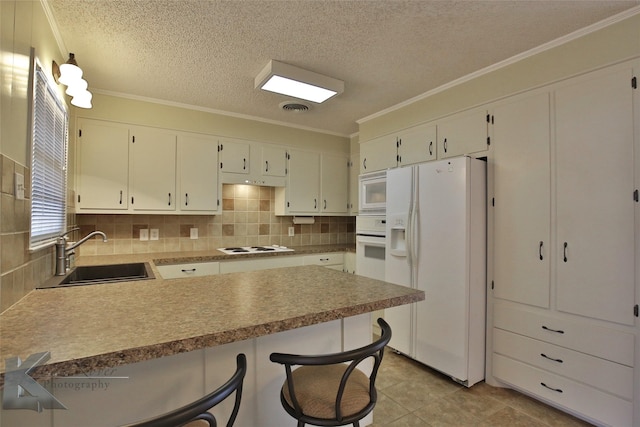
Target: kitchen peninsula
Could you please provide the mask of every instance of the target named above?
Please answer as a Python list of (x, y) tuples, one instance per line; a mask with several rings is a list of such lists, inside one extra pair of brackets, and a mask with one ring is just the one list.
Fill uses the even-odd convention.
[[(370, 311), (424, 300), (423, 292), (317, 266), (302, 266), (165, 281), (156, 273), (156, 279), (98, 285), (36, 290), (0, 316), (1, 359), (18, 356), (24, 360), (31, 354), (48, 351), (52, 357), (36, 373), (44, 384), (49, 377), (64, 383), (66, 376), (75, 376), (74, 381), (88, 381), (89, 373), (109, 371), (118, 374), (111, 394), (59, 392), (53, 385), (53, 392), (70, 409), (53, 411), (52, 422), (38, 425), (70, 425), (81, 420), (85, 412), (106, 425), (131, 421), (183, 404), (222, 383), (232, 372), (236, 352), (247, 353), (250, 371), (245, 382), (245, 391), (238, 425), (254, 425), (256, 419), (267, 420), (258, 425), (279, 425), (281, 418), (278, 391), (283, 375), (279, 368), (267, 362), (270, 351), (330, 352), (357, 347), (371, 341)], [(40, 415), (32, 410), (4, 411), (3, 420), (8, 421), (22, 413), (29, 424)], [(146, 398), (127, 409), (126, 403), (134, 394), (138, 400), (141, 387)], [(118, 411), (109, 410), (109, 405), (117, 405)]]

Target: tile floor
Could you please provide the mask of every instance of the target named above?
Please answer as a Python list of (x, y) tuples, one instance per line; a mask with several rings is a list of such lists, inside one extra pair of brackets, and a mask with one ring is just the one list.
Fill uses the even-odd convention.
[(440, 426), (517, 427), (588, 426), (592, 425), (587, 423), (512, 390), (492, 387), (482, 382), (469, 389), (456, 383), (449, 378), (429, 368), (388, 349), (385, 353), (376, 384), (379, 394), (379, 399), (374, 412), (374, 422), (372, 427), (435, 427)]

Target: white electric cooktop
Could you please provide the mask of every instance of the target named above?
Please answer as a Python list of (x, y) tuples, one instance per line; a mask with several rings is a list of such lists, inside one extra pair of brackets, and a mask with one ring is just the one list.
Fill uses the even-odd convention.
[(252, 253), (275, 252), (286, 252), (295, 251), (292, 249), (284, 246), (274, 245), (270, 245), (266, 246), (258, 246), (236, 247), (218, 248), (218, 250), (226, 254), (243, 254)]

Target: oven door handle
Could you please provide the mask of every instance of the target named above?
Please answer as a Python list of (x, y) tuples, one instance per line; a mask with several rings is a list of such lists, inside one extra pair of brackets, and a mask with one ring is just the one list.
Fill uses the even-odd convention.
[(357, 239), (356, 239), (358, 244), (365, 244), (373, 246), (385, 247), (386, 243), (386, 238), (383, 236), (374, 236), (356, 235)]

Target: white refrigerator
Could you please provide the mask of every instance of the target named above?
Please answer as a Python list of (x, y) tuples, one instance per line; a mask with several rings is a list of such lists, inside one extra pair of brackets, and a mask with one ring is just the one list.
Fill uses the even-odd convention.
[(427, 299), (420, 302), (385, 310), (385, 317), (393, 331), (390, 347), (449, 376), (468, 387), (484, 379), (485, 355), (486, 273), (486, 162), (468, 157), (461, 157), (390, 170), (387, 174), (387, 216), (385, 268), (385, 281), (424, 290)]

